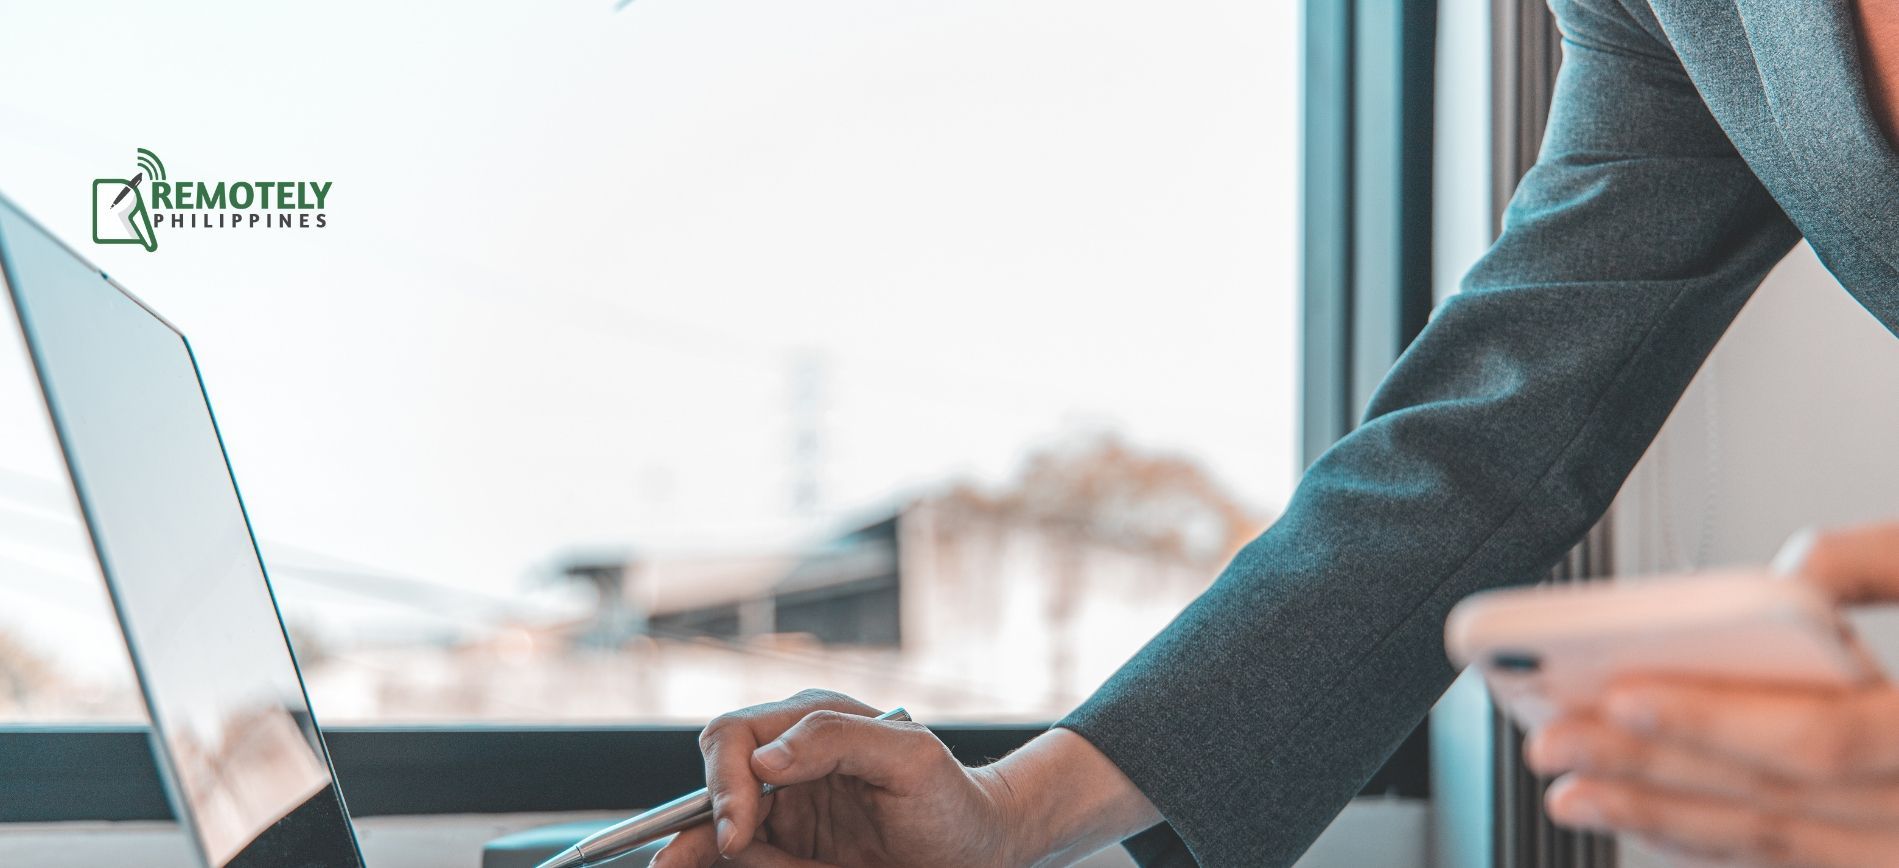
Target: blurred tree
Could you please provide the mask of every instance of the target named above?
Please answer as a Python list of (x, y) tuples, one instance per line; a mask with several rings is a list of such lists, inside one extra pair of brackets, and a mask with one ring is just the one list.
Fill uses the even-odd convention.
[(1107, 542), (1168, 553), (1200, 562), (1225, 561), (1269, 523), (1241, 504), (1194, 461), (1186, 457), (1140, 451), (1114, 435), (1100, 435), (1076, 445), (1047, 449), (1031, 455), (1014, 484), (993, 496), (983, 496), (965, 488), (958, 494)]
[(1232, 497), (1198, 462), (1183, 456), (1143, 451), (1108, 433), (1071, 441), (1033, 453), (1011, 485), (990, 495), (962, 485), (948, 498), (990, 513), (1004, 513), (1070, 541), (1051, 550), (1041, 613), (1048, 633), (1054, 637), (1048, 659), (1051, 707), (1061, 707), (1079, 699), (1064, 692), (1075, 683), (1080, 643), (1074, 634), (1088, 629), (1081, 606), (1090, 590), (1088, 549), (1101, 543), (1205, 566), (1205, 581), (1211, 581), (1220, 566), (1269, 523)]

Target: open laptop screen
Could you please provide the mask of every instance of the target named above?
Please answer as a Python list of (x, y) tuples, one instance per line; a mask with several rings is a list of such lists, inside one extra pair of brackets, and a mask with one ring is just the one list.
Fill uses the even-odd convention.
[(320, 735), (317, 730), (189, 348), (181, 335), (0, 198), (0, 260), (141, 682), (175, 805), (210, 866), (325, 866), (361, 864)]

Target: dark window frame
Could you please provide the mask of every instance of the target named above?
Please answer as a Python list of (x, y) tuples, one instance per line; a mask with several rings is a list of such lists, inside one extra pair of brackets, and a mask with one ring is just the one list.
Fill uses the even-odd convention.
[[(512, 726), (460, 725), (417, 727), (337, 727), (324, 730), (339, 781), (352, 816), (631, 811), (663, 802), (704, 784), (695, 726)], [(153, 759), (146, 726), (19, 726), (0, 727), (0, 822), (28, 822), (170, 820), (173, 816)], [(952, 724), (932, 727), (962, 762), (978, 766), (1000, 758), (1047, 728), (1035, 725)], [(1366, 794), (1422, 798), (1429, 784), (1424, 762), (1429, 745), (1415, 735), (1366, 787)]]
[(1302, 453), (1308, 465), (1353, 428), (1384, 375), (1426, 324), (1433, 301), (1432, 241), (1436, 0), (1305, 0), (1305, 78), (1302, 171), (1303, 300)]

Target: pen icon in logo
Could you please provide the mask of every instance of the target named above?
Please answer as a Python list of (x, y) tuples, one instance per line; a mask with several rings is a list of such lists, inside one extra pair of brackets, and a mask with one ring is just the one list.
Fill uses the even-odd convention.
[(93, 241), (102, 244), (139, 244), (148, 251), (155, 251), (157, 246), (155, 230), (140, 186), (147, 177), (160, 181), (165, 179), (164, 166), (152, 151), (139, 148), (137, 161), (139, 169), (131, 179), (101, 178), (93, 181)]

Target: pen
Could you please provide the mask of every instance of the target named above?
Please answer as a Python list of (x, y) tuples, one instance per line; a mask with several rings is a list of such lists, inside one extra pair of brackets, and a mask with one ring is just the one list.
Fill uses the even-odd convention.
[(141, 183), (143, 177), (142, 172), (136, 173), (134, 177), (118, 195), (114, 198), (109, 207), (116, 207), (125, 197), (129, 193)]
[[(702, 788), (597, 832), (541, 864), (538, 868), (580, 868), (616, 858), (655, 840), (710, 820), (712, 816), (712, 804), (708, 790)], [(911, 719), (906, 710), (900, 707), (876, 716), (878, 720), (906, 721)], [(761, 796), (777, 790), (777, 786), (765, 783), (761, 788)]]

